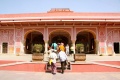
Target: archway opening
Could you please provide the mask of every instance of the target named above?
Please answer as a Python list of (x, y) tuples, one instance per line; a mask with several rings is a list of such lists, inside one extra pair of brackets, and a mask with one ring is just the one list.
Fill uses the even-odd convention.
[(53, 31), (49, 36), (49, 45), (50, 47), (53, 42), (59, 43), (63, 42), (61, 43), (64, 43), (65, 47), (67, 43), (68, 44), (70, 45), (71, 43), (71, 37), (69, 33), (65, 31), (61, 30), (55, 30), (57, 31)]
[(76, 40), (75, 46), (76, 44), (76, 53), (82, 53), (91, 54), (95, 54), (95, 48), (96, 50), (95, 46), (96, 48), (95, 43), (95, 38), (93, 34), (91, 32), (87, 31), (82, 31), (81, 33), (80, 31), (77, 35)]
[(2, 53), (8, 53), (8, 44), (9, 43), (6, 42), (2, 43)]
[(116, 54), (120, 53), (119, 50), (120, 52), (119, 48), (120, 50), (120, 46), (119, 42), (114, 42), (114, 51)]
[(68, 38), (62, 35), (55, 35), (57, 36), (53, 37), (52, 42), (53, 44), (54, 41), (58, 43), (59, 43), (63, 42), (65, 45), (68, 44)]
[(25, 40), (26, 38), (25, 43), (25, 49), (24, 49), (26, 54), (32, 54), (33, 50), (33, 45), (36, 44), (42, 44), (43, 45), (42, 54), (44, 51), (44, 42), (42, 33), (41, 33), (37, 31), (31, 31), (33, 32), (29, 32), (26, 37)]

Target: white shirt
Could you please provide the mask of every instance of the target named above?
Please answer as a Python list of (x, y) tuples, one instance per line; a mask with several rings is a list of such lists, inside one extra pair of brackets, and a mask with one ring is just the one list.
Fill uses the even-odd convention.
[(52, 62), (55, 63), (56, 63), (57, 55), (55, 52), (51, 52), (49, 56), (50, 59), (52, 59)]
[(52, 53), (51, 49), (46, 52), (50, 54)]
[(58, 56), (60, 60), (60, 61), (64, 61), (67, 60), (67, 56), (64, 51), (60, 51), (58, 55)]
[(67, 50), (69, 50), (69, 46), (67, 44), (66, 49)]

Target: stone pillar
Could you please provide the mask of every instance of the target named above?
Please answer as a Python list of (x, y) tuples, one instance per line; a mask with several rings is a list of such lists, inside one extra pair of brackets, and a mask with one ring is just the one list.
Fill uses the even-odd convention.
[(73, 51), (74, 51), (73, 53), (75, 54), (75, 44), (75, 40), (72, 40)]
[(21, 53), (24, 54), (25, 52), (24, 53), (25, 44), (24, 46), (24, 41), (21, 41)]
[(45, 41), (45, 53), (49, 52), (48, 51), (48, 41)]
[(99, 50), (98, 52), (99, 48), (98, 50), (99, 46), (99, 41), (95, 39), (95, 54), (99, 54)]

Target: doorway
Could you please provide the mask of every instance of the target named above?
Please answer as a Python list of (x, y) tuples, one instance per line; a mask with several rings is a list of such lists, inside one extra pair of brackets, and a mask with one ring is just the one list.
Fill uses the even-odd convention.
[(25, 42), (25, 46), (24, 50), (26, 54), (32, 54), (33, 52), (33, 45), (36, 44), (42, 44), (43, 47), (42, 52), (43, 54), (44, 50), (44, 42), (42, 33), (41, 33), (37, 31), (33, 31), (29, 33), (28, 33), (25, 39), (26, 39)]
[(95, 53), (96, 49), (95, 36), (93, 35), (94, 34), (88, 31), (82, 31), (78, 33), (76, 37), (76, 42), (75, 43), (76, 49), (76, 53), (81, 53), (82, 52), (88, 54), (95, 54), (96, 52)]
[(49, 36), (49, 45), (50, 47), (53, 42), (59, 43), (63, 42), (61, 43), (64, 43), (65, 47), (68, 43), (70, 46), (71, 42), (71, 37), (69, 33), (63, 30), (55, 30), (57, 31), (53, 31)]
[(66, 38), (66, 37), (62, 35), (59, 35), (52, 38), (52, 44), (55, 40), (56, 43), (61, 43), (61, 42), (65, 44), (65, 45), (68, 44), (68, 38)]
[(119, 51), (120, 47), (119, 44), (120, 46), (119, 42), (114, 42), (114, 51), (117, 55), (118, 54), (120, 50)]
[(7, 53), (8, 51), (8, 43), (3, 43), (2, 46), (2, 53)]

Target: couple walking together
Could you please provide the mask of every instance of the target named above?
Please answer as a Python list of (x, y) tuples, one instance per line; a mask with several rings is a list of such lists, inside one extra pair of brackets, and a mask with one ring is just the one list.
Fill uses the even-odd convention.
[(51, 52), (49, 56), (49, 63), (51, 66), (51, 70), (52, 74), (56, 74), (56, 59), (59, 58), (60, 59), (61, 67), (61, 71), (63, 75), (65, 67), (66, 66), (67, 56), (65, 52), (60, 48), (59, 48), (58, 52), (59, 51), (57, 56), (57, 50), (53, 49), (51, 49)]

